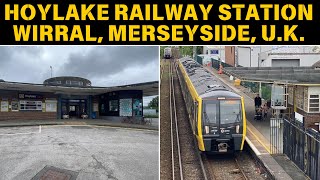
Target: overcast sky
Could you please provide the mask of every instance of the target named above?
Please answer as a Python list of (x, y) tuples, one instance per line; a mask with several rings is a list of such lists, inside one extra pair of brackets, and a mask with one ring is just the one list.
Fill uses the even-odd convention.
[[(36, 83), (43, 83), (44, 80), (51, 77), (50, 65), (53, 67), (53, 76), (79, 76), (91, 80), (93, 86), (101, 86), (105, 87), (153, 81), (157, 81), (159, 77), (159, 52), (158, 47), (128, 46), (110, 46), (108, 47), (96, 46), (11, 46), (0, 47), (0, 78), (6, 81)], [(149, 97), (146, 101), (150, 101)]]

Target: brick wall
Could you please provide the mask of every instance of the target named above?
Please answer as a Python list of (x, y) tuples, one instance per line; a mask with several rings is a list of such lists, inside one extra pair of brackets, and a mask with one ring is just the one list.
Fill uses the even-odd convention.
[(235, 66), (235, 47), (233, 46), (225, 46), (225, 63), (226, 63), (232, 66)]
[[(297, 113), (298, 113), (304, 116), (304, 120), (305, 128), (310, 128), (310, 127), (315, 129), (318, 130), (318, 126), (314, 125), (314, 123), (319, 122), (320, 122), (320, 113), (307, 113), (298, 108), (297, 109)], [(293, 110), (293, 106), (289, 104), (288, 103), (288, 107), (292, 107)], [(292, 117), (293, 119), (293, 116)]]
[(55, 112), (30, 112), (32, 111), (27, 112), (23, 112), (19, 111), (20, 112), (0, 112), (0, 121), (7, 120), (45, 120), (56, 119), (57, 113)]
[[(57, 112), (53, 112), (33, 111), (20, 111), (22, 110), (16, 111), (12, 111), (9, 107), (9, 112), (1, 112), (0, 110), (0, 121), (7, 120), (45, 120), (56, 119), (57, 117)], [(1, 102), (4, 98), (11, 106), (11, 101), (13, 100), (17, 101), (24, 100), (34, 100), (32, 99), (19, 99), (18, 95), (19, 93), (30, 94), (37, 94), (43, 96), (43, 99), (35, 99), (35, 101), (41, 101), (44, 103), (47, 98), (50, 98), (57, 99), (57, 95), (50, 93), (27, 92), (9, 91), (0, 90), (0, 100)]]

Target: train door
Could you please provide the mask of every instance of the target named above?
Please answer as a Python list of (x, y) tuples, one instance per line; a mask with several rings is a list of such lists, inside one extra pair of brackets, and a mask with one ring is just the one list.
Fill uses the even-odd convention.
[(194, 115), (193, 126), (192, 126), (194, 134), (197, 135), (198, 135), (198, 131), (197, 127), (198, 121), (198, 103), (196, 102), (194, 102), (194, 108), (195, 106), (194, 111)]

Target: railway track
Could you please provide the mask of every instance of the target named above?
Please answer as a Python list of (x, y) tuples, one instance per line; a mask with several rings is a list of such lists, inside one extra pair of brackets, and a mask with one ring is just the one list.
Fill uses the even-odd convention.
[(181, 158), (181, 154), (179, 136), (179, 132), (177, 118), (177, 112), (175, 95), (174, 80), (173, 71), (174, 73), (173, 67), (174, 69), (174, 63), (170, 63), (169, 67), (170, 87), (170, 112), (171, 132), (171, 138), (172, 166), (172, 176), (173, 180), (176, 179), (184, 179), (183, 176), (183, 172)]
[(171, 131), (171, 143), (172, 173), (172, 179), (202, 179), (207, 180), (207, 175), (198, 150), (197, 150), (191, 128), (189, 122), (183, 98), (177, 76), (177, 70), (174, 62), (171, 62), (169, 66), (170, 88), (170, 109)]
[(207, 157), (209, 156), (203, 156), (208, 171), (211, 179), (220, 180), (230, 179), (239, 180), (249, 180), (244, 170), (245, 168), (239, 162), (237, 157), (232, 155), (221, 155), (217, 156), (213, 156)]

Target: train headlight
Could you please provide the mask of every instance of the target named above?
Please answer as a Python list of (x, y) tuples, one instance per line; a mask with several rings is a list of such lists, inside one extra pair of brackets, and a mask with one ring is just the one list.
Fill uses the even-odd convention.
[(239, 133), (240, 127), (240, 125), (237, 125), (236, 128), (236, 133)]
[(205, 126), (205, 130), (206, 134), (209, 134), (209, 126)]

